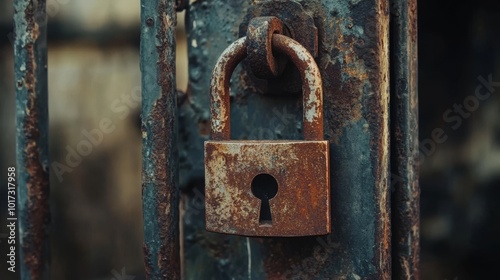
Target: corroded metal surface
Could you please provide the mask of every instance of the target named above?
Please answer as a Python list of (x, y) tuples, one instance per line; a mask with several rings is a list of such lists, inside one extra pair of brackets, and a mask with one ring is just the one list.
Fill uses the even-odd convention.
[[(212, 75), (211, 90), (211, 135), (213, 140), (227, 140), (225, 141), (205, 141), (205, 178), (206, 208), (206, 228), (211, 231), (251, 236), (301, 236), (326, 234), (330, 232), (329, 148), (328, 141), (289, 141), (285, 140), (263, 141), (230, 141), (230, 112), (229, 81), (235, 67), (245, 56), (246, 45), (253, 39), (244, 37), (232, 44), (223, 52), (217, 62)], [(303, 87), (303, 128), (305, 140), (320, 140), (323, 136), (323, 102), (321, 76), (315, 61), (305, 48), (295, 41), (283, 35), (270, 33), (273, 50), (286, 55), (297, 67), (301, 75)], [(260, 199), (253, 195), (251, 189), (252, 181), (258, 174), (270, 174), (278, 183), (278, 194), (269, 201), (274, 214), (272, 225), (261, 225), (259, 221)]]
[(276, 76), (282, 73), (286, 61), (283, 61), (283, 56), (279, 62), (274, 56), (272, 49), (272, 38), (273, 34), (284, 34), (284, 27), (282, 22), (276, 17), (258, 17), (251, 20), (246, 33), (247, 41), (246, 41), (248, 61), (253, 72), (258, 78), (264, 78)]
[[(302, 84), (303, 106), (303, 128), (305, 140), (316, 140), (323, 139), (324, 132), (323, 115), (323, 93), (321, 75), (315, 60), (307, 50), (297, 42), (286, 36), (274, 33), (272, 41), (273, 50), (286, 55), (298, 69), (301, 77)], [(238, 64), (246, 55), (246, 37), (242, 37), (230, 45), (220, 56), (213, 70), (210, 89), (211, 131), (211, 140), (229, 140), (231, 135), (230, 122), (230, 91), (229, 86), (231, 77), (234, 70)]]
[(210, 86), (210, 109), (211, 113), (210, 118), (211, 127), (210, 134), (212, 140), (219, 140), (230, 139), (231, 132), (230, 127), (230, 84), (230, 80), (234, 70), (241, 60), (246, 57), (246, 37), (242, 37), (230, 45), (228, 47), (221, 55), (218, 60), (213, 71)]
[[(283, 25), (283, 34), (292, 38), (303, 46), (315, 57), (318, 55), (318, 32), (311, 12), (304, 9), (297, 1), (280, 0), (262, 1), (255, 2), (250, 7), (239, 27), (239, 37), (250, 36), (249, 32), (251, 28), (252, 22), (262, 17), (274, 17), (279, 18)], [(253, 70), (247, 82), (250, 86), (256, 88), (257, 93), (275, 95), (299, 95), (301, 91), (300, 74), (293, 65), (284, 61), (279, 64), (283, 69), (279, 68), (280, 75), (274, 76), (267, 73), (255, 72), (255, 58), (251, 58), (244, 65), (248, 64), (249, 68)]]
[(299, 43), (283, 35), (275, 34), (272, 41), (273, 47), (279, 53), (285, 54), (293, 63), (299, 71), (302, 83), (303, 109), (303, 132), (305, 140), (316, 140), (323, 139), (324, 135), (323, 104), (323, 89), (322, 85), (321, 74), (315, 61), (311, 54)]
[[(332, 234), (321, 237), (279, 238), (250, 238), (205, 232), (204, 208), (199, 206), (199, 200), (203, 198), (203, 141), (208, 139), (209, 98), (208, 89), (211, 69), (215, 66), (215, 60), (229, 44), (237, 39), (239, 27), (248, 9), (256, 1), (195, 1), (190, 5), (187, 19), (190, 72), (189, 99), (181, 108), (181, 156), (181, 177), (186, 193), (184, 232), (186, 263), (186, 279), (214, 278), (222, 279), (391, 279), (390, 243), (389, 164), (389, 60), (388, 54), (389, 16), (388, 1), (343, 1), (316, 0), (299, 2), (314, 19), (318, 32), (319, 47), (317, 61), (322, 76), (324, 95), (325, 139), (330, 140), (331, 202)], [(231, 83), (231, 138), (240, 140), (253, 139), (302, 139), (302, 102), (299, 97), (277, 97), (273, 95), (261, 95), (262, 88), (257, 88), (248, 73), (236, 67)]]
[(307, 49), (310, 54), (315, 58), (318, 54), (318, 31), (314, 23), (314, 19), (311, 12), (306, 11), (299, 2), (284, 0), (274, 0), (272, 1), (260, 1), (251, 6), (240, 26), (240, 36), (245, 36), (245, 35), (252, 20), (259, 17), (277, 17), (282, 21), (286, 28), (287, 35), (288, 35)]
[(47, 127), (48, 118), (47, 87), (47, 58), (45, 1), (41, 0), (14, 0), (15, 13), (14, 18), (16, 36), (14, 49), (15, 57), (16, 106), (17, 116), (17, 157), (19, 238), (20, 244), (19, 269), (21, 273), (21, 279), (49, 279), (49, 242), (48, 238), (49, 216), (49, 175)]
[(175, 30), (176, 20), (175, 1), (165, 0), (142, 0), (141, 5), (141, 60), (142, 82), (142, 121), (143, 155), (142, 189), (143, 197), (144, 232), (144, 254), (147, 279), (181, 279), (180, 260), (178, 178), (177, 121), (177, 93), (175, 81)]
[(393, 63), (391, 74), (391, 158), (392, 169), (391, 184), (393, 189), (391, 202), (392, 206), (392, 215), (393, 229), (392, 233), (393, 255), (393, 278), (398, 279), (419, 279), (419, 197), (420, 193), (418, 179), (418, 118), (417, 65), (417, 5), (416, 0), (406, 1), (393, 1), (391, 3), (391, 59)]
[[(251, 236), (301, 236), (329, 234), (331, 225), (330, 220), (329, 167), (328, 157), (329, 153), (328, 141), (282, 141), (206, 141), (205, 146), (206, 174), (205, 178), (206, 208), (206, 224), (207, 230), (217, 232)], [(259, 216), (261, 204), (261, 200), (251, 192), (252, 181), (258, 174), (270, 174), (277, 182), (277, 193), (269, 202), (273, 222), (261, 225)]]

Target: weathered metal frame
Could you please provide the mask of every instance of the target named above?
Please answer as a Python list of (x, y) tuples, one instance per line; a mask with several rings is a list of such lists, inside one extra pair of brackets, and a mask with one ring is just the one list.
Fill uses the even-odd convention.
[(418, 93), (417, 26), (417, 0), (403, 1), (391, 0), (391, 120), (391, 185), (393, 190), (391, 203), (392, 211), (392, 270), (394, 279), (419, 279), (419, 206), (418, 155)]
[(14, 26), (15, 34), (14, 51), (17, 130), (16, 134), (17, 148), (17, 158), (18, 190), (17, 194), (19, 245), (19, 269), (22, 279), (49, 279), (49, 241), (48, 236), (49, 216), (49, 174), (48, 141), (47, 55), (46, 8), (45, 0), (14, 0)]
[(142, 118), (143, 162), (142, 183), (144, 226), (144, 252), (146, 273), (147, 279), (181, 279), (180, 261), (179, 208), (177, 130), (177, 93), (175, 79), (175, 39), (176, 11), (176, 0), (141, 0), (141, 47), (140, 51), (142, 78)]

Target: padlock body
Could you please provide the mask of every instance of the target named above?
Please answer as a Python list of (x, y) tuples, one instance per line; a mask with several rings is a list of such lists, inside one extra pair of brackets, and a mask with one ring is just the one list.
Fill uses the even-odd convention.
[[(329, 154), (329, 146), (327, 141), (297, 141), (286, 140), (282, 141), (205, 141), (205, 182), (206, 230), (215, 232), (248, 236), (298, 236), (323, 235), (331, 232), (330, 209)], [(278, 190), (275, 196), (269, 200), (269, 204), (272, 218), (270, 222), (260, 223), (260, 208), (263, 202), (253, 194), (251, 188), (253, 179), (260, 174), (269, 174), (278, 182)]]

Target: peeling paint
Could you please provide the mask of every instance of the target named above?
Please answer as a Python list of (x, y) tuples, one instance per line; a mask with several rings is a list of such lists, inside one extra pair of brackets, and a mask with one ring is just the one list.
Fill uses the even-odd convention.
[[(175, 36), (176, 14), (175, 1), (159, 0), (141, 0), (141, 19), (142, 23), (141, 37), (142, 105), (143, 166), (142, 177), (143, 215), (144, 219), (144, 260), (147, 279), (181, 279), (179, 212), (179, 204), (177, 130), (177, 91), (175, 81)], [(148, 21), (158, 22), (159, 24), (147, 25)]]
[(46, 67), (37, 67), (47, 63), (46, 35), (46, 22), (45, 17), (36, 16), (45, 13), (45, 1), (27, 0), (17, 0), (13, 2), (15, 7), (14, 28), (17, 35), (14, 45), (15, 62), (16, 98), (17, 130), (17, 152), (18, 196), (19, 240), (20, 244), (19, 269), (22, 279), (48, 279), (49, 266), (49, 247), (48, 230), (50, 218), (49, 207), (48, 141), (47, 72)]

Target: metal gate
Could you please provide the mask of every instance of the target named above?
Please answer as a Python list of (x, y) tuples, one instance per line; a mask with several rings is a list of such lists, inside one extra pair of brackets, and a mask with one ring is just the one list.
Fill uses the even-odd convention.
[[(416, 1), (379, 0), (249, 1), (193, 1), (141, 0), (141, 46), (143, 169), (144, 261), (148, 279), (418, 279), (419, 232), (418, 205), (417, 42)], [(296, 13), (279, 7), (293, 2), (317, 29), (318, 41), (316, 61), (323, 77), (325, 138), (330, 141), (332, 234), (326, 236), (283, 238), (254, 238), (224, 235), (206, 232), (204, 226), (203, 140), (208, 139), (209, 113), (209, 79), (217, 58), (228, 45), (243, 35), (249, 19), (263, 12), (259, 8), (271, 1), (276, 13), (286, 16)], [(45, 0), (15, 0), (15, 77), (17, 101), (17, 141), (18, 207), (21, 269), (23, 279), (48, 279), (49, 257), (47, 231), (49, 224), (49, 188), (47, 140), (47, 60)], [(301, 108), (300, 95), (292, 90), (273, 95), (266, 94), (277, 87), (273, 82), (264, 82), (256, 78), (243, 66), (234, 72), (231, 87), (232, 137), (236, 139), (300, 139)], [(175, 38), (176, 12), (185, 9), (187, 13), (186, 22), (189, 46), (189, 91), (179, 99), (175, 81)]]

